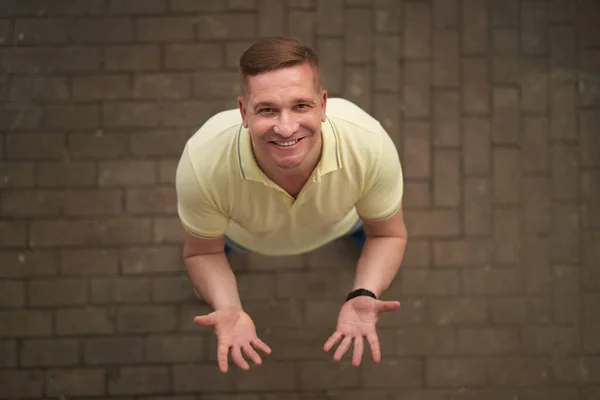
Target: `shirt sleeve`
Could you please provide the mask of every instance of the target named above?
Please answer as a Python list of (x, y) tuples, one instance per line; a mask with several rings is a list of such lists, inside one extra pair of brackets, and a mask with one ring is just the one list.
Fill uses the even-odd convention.
[(190, 158), (188, 147), (186, 146), (177, 167), (176, 174), (176, 186), (178, 215), (185, 229), (195, 236), (202, 238), (215, 238), (224, 234), (227, 228), (229, 221), (228, 217), (221, 212), (213, 197), (209, 195), (206, 189), (202, 187)]
[(366, 183), (363, 193), (356, 205), (357, 212), (361, 218), (371, 220), (380, 220), (388, 218), (395, 214), (401, 207), (403, 195), (403, 174), (400, 160), (397, 148), (387, 133), (383, 132), (379, 150), (370, 172), (367, 176)]

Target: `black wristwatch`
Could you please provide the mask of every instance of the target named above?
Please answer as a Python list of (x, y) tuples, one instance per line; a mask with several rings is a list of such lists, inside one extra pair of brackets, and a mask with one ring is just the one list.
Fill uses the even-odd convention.
[(377, 299), (376, 295), (368, 289), (360, 288), (349, 293), (346, 299), (346, 301), (347, 301), (359, 296), (368, 296)]

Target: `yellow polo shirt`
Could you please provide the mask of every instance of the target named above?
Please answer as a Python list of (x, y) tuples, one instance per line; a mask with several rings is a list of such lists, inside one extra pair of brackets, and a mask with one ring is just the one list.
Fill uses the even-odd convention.
[(379, 122), (350, 101), (331, 97), (327, 103), (327, 119), (322, 125), (323, 151), (320, 162), (296, 200), (265, 176), (254, 160), (249, 132), (243, 127), (239, 109), (223, 111), (210, 118), (187, 142), (177, 168), (176, 183), (179, 216), (184, 227), (193, 235), (203, 238), (214, 238), (224, 235), (236, 243), (254, 252), (269, 255), (293, 255), (311, 251), (348, 233), (360, 218), (369, 219), (385, 219), (394, 214), (401, 206), (403, 191), (402, 171), (397, 149)]

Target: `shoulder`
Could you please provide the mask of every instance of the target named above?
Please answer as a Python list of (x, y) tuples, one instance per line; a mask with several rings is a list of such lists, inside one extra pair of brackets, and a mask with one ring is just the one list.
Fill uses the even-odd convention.
[(355, 130), (363, 131), (366, 133), (378, 133), (383, 129), (380, 122), (363, 109), (356, 104), (346, 99), (340, 98), (330, 98), (327, 103), (327, 116), (332, 119), (346, 124), (346, 127)]
[(348, 100), (340, 98), (330, 98), (327, 104), (327, 117), (331, 122), (339, 138), (342, 151), (346, 153), (350, 157), (363, 162), (376, 162), (384, 146), (393, 145), (393, 142), (380, 122), (356, 104)]
[(216, 114), (209, 118), (188, 140), (186, 144), (185, 149), (195, 170), (198, 175), (207, 175), (212, 178), (217, 171), (228, 171), (230, 167), (235, 167), (237, 164), (237, 160), (235, 148), (237, 140), (237, 136), (242, 122), (238, 109), (229, 109)]
[(213, 153), (221, 147), (226, 145), (234, 139), (235, 134), (241, 125), (242, 121), (238, 109), (230, 109), (218, 113), (209, 118), (188, 140), (187, 145), (190, 150), (200, 152), (204, 151), (208, 153)]
[(225, 210), (227, 206), (228, 191), (235, 181), (239, 168), (237, 152), (237, 139), (241, 124), (241, 118), (237, 109), (220, 112), (208, 119), (187, 141), (181, 155), (176, 172), (178, 184), (177, 188), (180, 198), (188, 197), (189, 201), (198, 203), (200, 201), (208, 202), (220, 210)]

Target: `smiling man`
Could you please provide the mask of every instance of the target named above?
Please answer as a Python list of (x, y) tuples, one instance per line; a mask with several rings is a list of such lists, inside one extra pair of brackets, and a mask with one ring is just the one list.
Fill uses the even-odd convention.
[(247, 49), (240, 58), (241, 84), (238, 109), (226, 110), (210, 118), (186, 143), (177, 169), (176, 182), (179, 215), (184, 229), (184, 256), (186, 268), (196, 291), (215, 311), (193, 319), (197, 325), (214, 328), (218, 342), (218, 366), (223, 373), (228, 371), (228, 354), (240, 368), (249, 369), (245, 356), (260, 365), (262, 359), (256, 350), (270, 354), (271, 350), (257, 335), (253, 320), (244, 310), (227, 256), (230, 251), (254, 252), (266, 255), (291, 255), (309, 252), (345, 235), (357, 240), (362, 249), (357, 265), (354, 283), (341, 307), (334, 332), (323, 345), (326, 352), (339, 344), (332, 359), (337, 361), (354, 345), (352, 364), (360, 365), (365, 337), (369, 344), (374, 362), (380, 362), (381, 355), (376, 327), (380, 312), (396, 310), (400, 305), (398, 301), (381, 301), (380, 297), (390, 285), (401, 265), (407, 242), (407, 234), (402, 213), (403, 182), (401, 164), (394, 144), (380, 123), (353, 103), (343, 99), (328, 98), (322, 84), (317, 53), (293, 38), (274, 37), (261, 40)]

